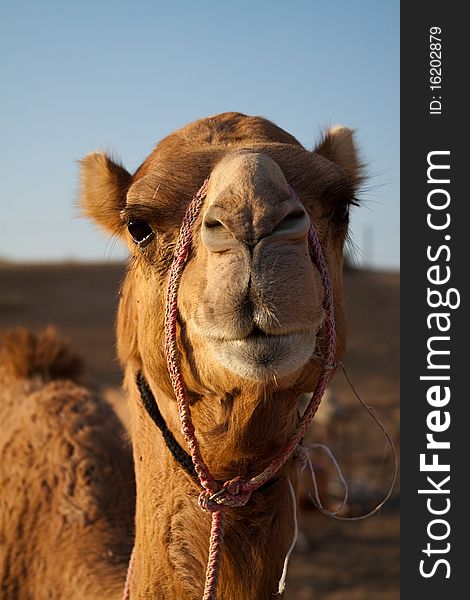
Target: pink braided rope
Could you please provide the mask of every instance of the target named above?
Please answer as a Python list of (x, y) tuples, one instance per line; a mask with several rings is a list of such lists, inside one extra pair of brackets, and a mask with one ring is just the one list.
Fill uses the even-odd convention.
[(224, 511), (220, 509), (212, 512), (211, 531), (210, 536), (208, 558), (206, 569), (206, 574), (204, 591), (202, 600), (216, 600), (216, 591), (222, 555), (222, 551), (224, 530)]
[(200, 482), (204, 489), (213, 492), (218, 488), (203, 459), (192, 422), (183, 379), (180, 370), (180, 358), (177, 347), (176, 338), (177, 310), (177, 298), (182, 274), (191, 247), (192, 235), (192, 230), (205, 198), (208, 182), (207, 178), (186, 210), (175, 249), (173, 261), (169, 273), (168, 285), (165, 314), (165, 350), (168, 370), (178, 404), (182, 430), (190, 452), (194, 466)]
[(135, 558), (135, 554), (136, 550), (134, 545), (130, 558), (128, 566), (127, 574), (123, 593), (122, 600), (130, 600), (130, 589), (133, 570)]
[(228, 506), (233, 507), (244, 506), (255, 491), (275, 475), (289, 459), (314, 417), (335, 364), (336, 342), (333, 299), (330, 280), (327, 267), (314, 226), (310, 226), (308, 239), (314, 262), (320, 274), (324, 292), (325, 321), (323, 325), (327, 350), (321, 373), (311, 400), (295, 432), (266, 468), (256, 476), (249, 479), (238, 477), (220, 484), (211, 474), (203, 458), (192, 421), (184, 383), (180, 369), (180, 358), (177, 347), (176, 335), (177, 313), (177, 297), (182, 274), (191, 248), (193, 227), (204, 202), (207, 190), (208, 180), (207, 178), (189, 205), (184, 217), (169, 274), (165, 316), (165, 350), (168, 370), (177, 401), (182, 428), (202, 490), (199, 496), (199, 503), (202, 509), (212, 512), (212, 520), (206, 576), (203, 600), (215, 600), (222, 550), (224, 523), (223, 509)]

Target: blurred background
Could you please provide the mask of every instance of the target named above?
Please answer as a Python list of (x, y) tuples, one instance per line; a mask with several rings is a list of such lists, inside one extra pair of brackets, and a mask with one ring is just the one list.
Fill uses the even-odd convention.
[[(113, 324), (119, 286), (125, 272), (126, 252), (80, 217), (77, 206), (78, 160), (92, 150), (105, 149), (121, 160), (129, 171), (135, 170), (159, 139), (194, 119), (229, 110), (265, 116), (298, 138), (306, 147), (313, 148), (323, 128), (339, 123), (357, 129), (357, 140), (369, 177), (360, 195), (362, 207), (353, 209), (345, 287), (350, 319), (350, 337), (346, 364), (365, 401), (375, 406), (389, 431), (398, 444), (399, 310), (399, 0), (322, 3), (303, 0), (294, 1), (182, 2), (121, 1), (41, 2), (17, 0), (0, 3), (1, 98), (0, 147), (2, 170), (0, 233), (0, 330), (19, 324), (38, 329), (51, 322), (64, 332), (87, 361), (90, 381), (102, 387), (125, 420), (127, 410), (119, 391), (120, 371), (115, 359)], [(287, 599), (355, 600), (398, 599), (398, 491), (380, 514), (362, 522), (339, 523), (320, 515), (302, 501), (301, 535), (289, 571)], [(385, 493), (392, 469), (384, 439), (368, 415), (359, 406), (342, 378), (337, 374), (313, 437), (327, 441), (351, 483), (350, 515), (372, 508)], [(326, 489), (335, 497), (338, 485), (330, 467), (321, 455), (314, 455), (319, 470), (325, 470)]]

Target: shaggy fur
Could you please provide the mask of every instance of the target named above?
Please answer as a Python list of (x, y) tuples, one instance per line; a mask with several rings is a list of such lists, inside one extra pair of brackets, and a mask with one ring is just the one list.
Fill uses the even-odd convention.
[(38, 600), (71, 598), (78, 600), (91, 600), (99, 597), (118, 598), (121, 592), (122, 581), (131, 547), (133, 525), (132, 518), (134, 490), (132, 464), (129, 448), (125, 445), (123, 428), (111, 409), (104, 401), (72, 381), (78, 374), (79, 360), (51, 329), (37, 336), (22, 329), (6, 333), (0, 341), (0, 419), (2, 424), (0, 442), (0, 574), (2, 600)]

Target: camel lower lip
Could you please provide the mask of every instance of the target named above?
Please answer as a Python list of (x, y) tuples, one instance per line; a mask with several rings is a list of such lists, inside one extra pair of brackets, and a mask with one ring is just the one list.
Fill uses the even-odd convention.
[(303, 332), (279, 335), (266, 335), (259, 331), (243, 339), (235, 340), (210, 340), (210, 347), (215, 360), (229, 370), (245, 378), (253, 380), (264, 380), (268, 378), (284, 376), (300, 368), (309, 360), (315, 349), (316, 332)]

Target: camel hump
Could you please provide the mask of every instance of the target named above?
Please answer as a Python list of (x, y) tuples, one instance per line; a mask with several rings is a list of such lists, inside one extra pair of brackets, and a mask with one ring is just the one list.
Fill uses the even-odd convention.
[(0, 336), (0, 366), (7, 373), (15, 379), (29, 379), (35, 377), (41, 377), (45, 381), (60, 379), (78, 380), (82, 371), (82, 361), (71, 349), (68, 344), (60, 336), (54, 327), (49, 326), (40, 333), (36, 334), (23, 327), (19, 327), (5, 332)]

